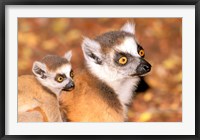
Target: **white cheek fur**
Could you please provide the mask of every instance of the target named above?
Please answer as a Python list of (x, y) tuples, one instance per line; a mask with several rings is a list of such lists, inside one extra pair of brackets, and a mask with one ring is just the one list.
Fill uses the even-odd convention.
[[(65, 64), (67, 65), (64, 65), (55, 71), (53, 72), (49, 72), (47, 76), (47, 79), (42, 79), (39, 77), (37, 77), (37, 78), (43, 86), (47, 87), (48, 88), (57, 95), (59, 95), (59, 94), (65, 85), (69, 83), (70, 76), (71, 66), (70, 64)], [(57, 73), (64, 74), (68, 77), (63, 81), (64, 82), (59, 83), (55, 81), (55, 77)]]

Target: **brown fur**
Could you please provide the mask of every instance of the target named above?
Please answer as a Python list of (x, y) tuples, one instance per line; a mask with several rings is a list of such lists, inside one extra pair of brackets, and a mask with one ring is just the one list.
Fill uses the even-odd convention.
[(110, 48), (116, 45), (117, 45), (121, 44), (124, 40), (125, 37), (133, 37), (133, 34), (128, 33), (123, 31), (110, 31), (112, 32), (108, 32), (96, 37), (95, 40), (96, 41), (102, 46), (102, 50), (105, 52), (109, 50), (110, 50)]
[(32, 122), (37, 121), (42, 122), (44, 121), (55, 122), (57, 121), (62, 122), (61, 115), (59, 108), (59, 103), (56, 96), (48, 90), (46, 89), (42, 86), (41, 85), (33, 75), (25, 75), (18, 77), (18, 121), (23, 122)]
[(67, 114), (67, 119), (68, 121), (79, 122), (119, 122), (124, 121), (123, 118), (122, 107), (118, 99), (117, 100), (117, 96), (112, 89), (95, 77), (90, 74), (87, 70), (83, 70), (82, 72), (78, 73), (75, 74), (75, 78), (74, 79), (76, 86), (74, 90), (65, 94), (64, 91), (61, 97), (61, 110)]
[(65, 64), (69, 63), (69, 61), (65, 58), (60, 57), (55, 55), (48, 55), (44, 57), (41, 61), (41, 62), (45, 64), (50, 71), (54, 71), (58, 68)]

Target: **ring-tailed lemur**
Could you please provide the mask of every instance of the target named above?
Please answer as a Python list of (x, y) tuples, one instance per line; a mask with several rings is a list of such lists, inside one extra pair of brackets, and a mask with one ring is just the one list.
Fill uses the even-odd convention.
[(41, 61), (35, 61), (33, 64), (32, 71), (35, 75), (23, 75), (18, 77), (18, 122), (30, 122), (45, 121), (52, 122), (59, 121), (59, 122), (63, 121), (59, 107), (59, 96), (62, 90), (71, 91), (74, 87), (74, 83), (72, 79), (73, 77), (73, 73), (70, 61), (72, 55), (71, 51), (68, 51), (63, 58), (55, 55), (48, 55), (44, 57)]
[(108, 121), (106, 122), (115, 121), (125, 121), (127, 118), (127, 105), (131, 103), (132, 99), (133, 93), (138, 85), (139, 77), (147, 73), (151, 70), (151, 66), (144, 58), (145, 53), (143, 48), (137, 43), (134, 36), (135, 32), (135, 25), (130, 23), (126, 23), (119, 31), (113, 31), (105, 33), (99, 36), (94, 39), (90, 39), (85, 37), (82, 44), (82, 48), (85, 59), (86, 67), (82, 72), (76, 74), (75, 81), (76, 85), (76, 89), (69, 93), (62, 96), (62, 105), (67, 112), (67, 118), (71, 121), (86, 121), (93, 122)]

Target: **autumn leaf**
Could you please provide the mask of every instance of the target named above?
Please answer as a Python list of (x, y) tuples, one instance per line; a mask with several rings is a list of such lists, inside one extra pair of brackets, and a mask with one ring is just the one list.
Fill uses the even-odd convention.
[(139, 118), (140, 123), (141, 122), (145, 122), (148, 121), (152, 118), (152, 114), (148, 112), (145, 112), (141, 114)]

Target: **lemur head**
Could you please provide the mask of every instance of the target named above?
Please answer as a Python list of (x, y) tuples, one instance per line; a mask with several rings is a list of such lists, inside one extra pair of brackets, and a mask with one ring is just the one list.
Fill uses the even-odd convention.
[(82, 48), (86, 62), (86, 64), (92, 73), (99, 77), (101, 79), (106, 79), (110, 81), (122, 79), (127, 78), (132, 78), (136, 77), (141, 76), (147, 73), (151, 70), (151, 66), (144, 58), (145, 55), (144, 50), (136, 41), (134, 36), (135, 34), (135, 25), (134, 25), (130, 23), (126, 23), (119, 31), (113, 31), (105, 33), (99, 36), (94, 39), (90, 39), (85, 37), (82, 44)]
[(73, 77), (73, 73), (72, 68), (70, 62), (72, 56), (72, 52), (70, 51), (63, 56), (65, 57), (61, 57), (54, 55), (48, 55), (43, 58), (39, 63), (39, 61), (35, 61), (33, 64), (32, 71), (40, 83), (45, 87), (51, 90), (54, 94), (59, 95), (62, 90), (69, 91), (73, 89), (75, 87), (72, 79)]

